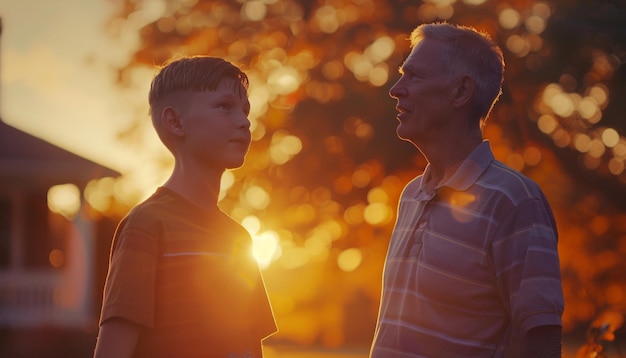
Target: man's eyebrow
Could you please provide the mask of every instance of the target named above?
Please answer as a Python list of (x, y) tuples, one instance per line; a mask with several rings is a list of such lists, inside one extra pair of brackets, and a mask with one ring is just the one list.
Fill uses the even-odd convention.
[(416, 69), (412, 66), (410, 64), (404, 63), (403, 63), (403, 65), (399, 67), (398, 71), (399, 71), (400, 74), (411, 73), (416, 73)]

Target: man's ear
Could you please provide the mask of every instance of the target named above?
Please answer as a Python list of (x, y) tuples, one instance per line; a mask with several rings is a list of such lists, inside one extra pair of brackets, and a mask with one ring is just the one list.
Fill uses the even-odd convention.
[(161, 118), (162, 126), (163, 130), (177, 137), (181, 137), (185, 134), (180, 114), (173, 108), (168, 106), (162, 110)]
[(458, 78), (454, 85), (453, 90), (453, 96), (452, 101), (454, 107), (461, 107), (470, 104), (475, 90), (475, 80), (470, 75), (464, 74)]

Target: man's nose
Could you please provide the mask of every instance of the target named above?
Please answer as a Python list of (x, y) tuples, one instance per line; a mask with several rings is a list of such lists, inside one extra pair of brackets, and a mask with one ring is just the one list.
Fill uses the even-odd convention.
[(405, 87), (401, 84), (401, 80), (398, 80), (391, 88), (389, 91), (389, 94), (392, 98), (397, 99), (402, 96), (406, 96), (407, 92)]

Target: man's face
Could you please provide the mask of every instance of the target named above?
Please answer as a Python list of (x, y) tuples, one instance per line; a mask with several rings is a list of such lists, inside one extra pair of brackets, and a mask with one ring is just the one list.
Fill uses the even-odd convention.
[(390, 90), (390, 95), (397, 100), (398, 120), (397, 134), (399, 138), (409, 141), (419, 147), (427, 143), (436, 141), (441, 138), (450, 122), (450, 106), (451, 90), (449, 73), (445, 69), (440, 56), (440, 40), (424, 39), (413, 48), (409, 56), (400, 69), (401, 77)]
[(220, 170), (236, 168), (241, 166), (251, 143), (250, 124), (248, 117), (250, 106), (245, 90), (236, 80), (226, 79), (221, 81), (215, 91), (192, 92), (187, 102), (188, 104), (181, 112), (181, 122), (185, 131), (183, 142), (184, 154), (190, 159), (189, 163), (196, 163), (202, 166), (207, 166)]

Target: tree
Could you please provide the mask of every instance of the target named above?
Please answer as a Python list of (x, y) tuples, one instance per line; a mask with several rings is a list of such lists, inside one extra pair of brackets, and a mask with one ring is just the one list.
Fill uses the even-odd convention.
[[(564, 317), (567, 330), (590, 320), (599, 308), (610, 307), (623, 313), (626, 309), (625, 269), (626, 243), (626, 178), (625, 109), (619, 101), (626, 90), (624, 63), (626, 39), (624, 4), (616, 1), (499, 1), (491, 0), (437, 1), (329, 0), (173, 1), (118, 0), (119, 13), (110, 21), (111, 33), (123, 34), (122, 29), (135, 29), (140, 42), (128, 63), (118, 69), (120, 86), (130, 86), (136, 72), (160, 64), (176, 54), (221, 56), (242, 65), (250, 77), (254, 143), (244, 168), (232, 173), (232, 183), (220, 205), (238, 220), (256, 223), (259, 242), (275, 242), (273, 262), (265, 271), (283, 338), (306, 344), (321, 343), (329, 346), (370, 342), (380, 290), (379, 279), (399, 193), (405, 183), (425, 167), (425, 160), (413, 147), (395, 138), (395, 108), (386, 92), (397, 77), (395, 71), (409, 51), (407, 35), (420, 22), (444, 21), (473, 26), (490, 34), (503, 48), (507, 62), (505, 90), (484, 131), (499, 159), (531, 176), (543, 187), (553, 205), (561, 233), (561, 247), (565, 294), (569, 308)], [(360, 334), (350, 335), (345, 327), (366, 327)], [(134, 130), (149, 123), (139, 117)]]

